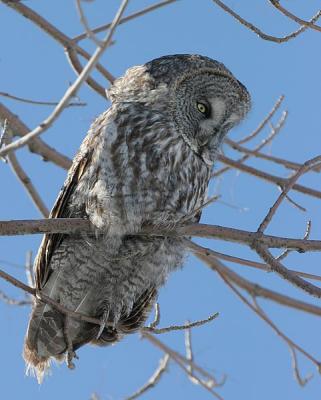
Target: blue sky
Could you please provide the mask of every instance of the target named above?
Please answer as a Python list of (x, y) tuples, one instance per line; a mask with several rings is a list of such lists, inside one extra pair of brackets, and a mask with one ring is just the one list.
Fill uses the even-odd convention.
[[(223, 62), (252, 94), (253, 108), (247, 120), (230, 135), (239, 139), (257, 126), (281, 94), (287, 96), (274, 122), (285, 108), (290, 112), (285, 128), (268, 149), (274, 155), (301, 162), (321, 153), (320, 80), (321, 57), (319, 32), (308, 31), (292, 41), (282, 44), (264, 41), (228, 16), (210, 1), (184, 0), (120, 26), (115, 35), (115, 45), (108, 49), (101, 61), (115, 76), (122, 75), (127, 68), (166, 54), (181, 53), (199, 53)], [(273, 332), (235, 297), (217, 276), (193, 257), (189, 257), (183, 269), (173, 274), (159, 295), (163, 326), (203, 318), (216, 311), (220, 312), (220, 317), (210, 324), (192, 331), (196, 363), (219, 376), (227, 374), (227, 383), (219, 391), (225, 399), (269, 400), (273, 398), (288, 398), (298, 400), (320, 398), (321, 379), (313, 365), (300, 357), (303, 374), (314, 373), (315, 378), (302, 390), (294, 380), (288, 348)], [(3, 397), (43, 399), (65, 398), (72, 393), (73, 398), (86, 399), (95, 391), (104, 399), (120, 399), (134, 391), (146, 381), (158, 363), (161, 353), (135, 334), (111, 348), (84, 347), (80, 351), (76, 370), (71, 372), (63, 365), (53, 368), (53, 374), (39, 388), (35, 380), (24, 376), (24, 366), (21, 353), (29, 312), (27, 308), (11, 307), (0, 303), (1, 328), (0, 337), (0, 352), (2, 359), (1, 390)], [(0, 91), (41, 100), (58, 100), (75, 77), (60, 46), (25, 19), (1, 4), (0, 8), (1, 68)], [(221, 201), (204, 211), (202, 222), (255, 230), (279, 193), (274, 186), (233, 171), (211, 185), (210, 194), (220, 193)], [(44, 140), (70, 157), (74, 155), (90, 124), (96, 116), (108, 107), (107, 101), (85, 86), (79, 91), (79, 96), (88, 106), (67, 109), (52, 128), (43, 135)], [(263, 301), (264, 308), (286, 333), (320, 359), (320, 321), (314, 317)], [(306, 213), (300, 212), (287, 203), (283, 203), (268, 233), (296, 237), (302, 236), (307, 219), (313, 218), (312, 238), (320, 238), (321, 224), (320, 201), (294, 193), (293, 198), (308, 208)], [(41, 218), (7, 164), (1, 163), (0, 168), (1, 193), (0, 200), (0, 220)], [(23, 150), (16, 153), (50, 209), (64, 180), (66, 172)], [(228, 1), (230, 6), (268, 33), (282, 36), (296, 29), (296, 25), (279, 14), (267, 2), (244, 2)], [(83, 32), (73, 1), (30, 0), (25, 2), (68, 35), (72, 36)], [(146, 399), (182, 398), (187, 399), (208, 399), (210, 394), (190, 383), (183, 373), (171, 362), (169, 371), (155, 389), (145, 395)], [(25, 279), (22, 266), (28, 249), (36, 253), (41, 236), (8, 237), (0, 239), (0, 267), (19, 278)], [(317, 303), (275, 276), (237, 266), (232, 267), (242, 275), (263, 285), (311, 302)], [(52, 110), (47, 107), (37, 107), (1, 98), (2, 102), (21, 118), (30, 128), (37, 126)], [(92, 26), (111, 21), (120, 2), (97, 0), (83, 5)], [(291, 254), (287, 265), (306, 271), (319, 273), (320, 254)], [(294, 0), (284, 4), (303, 18), (310, 18), (320, 5), (317, 0), (305, 2)], [(245, 257), (257, 258), (249, 250), (240, 246), (216, 241), (202, 241), (213, 249)], [(164, 335), (159, 338), (177, 350), (184, 352), (184, 338), (181, 332)], [(288, 176), (288, 170), (251, 159), (248, 163), (284, 177)], [(302, 179), (303, 183), (321, 190), (320, 177), (312, 173)], [(151, 4), (151, 1), (132, 0), (126, 14)], [(13, 296), (23, 298), (23, 293), (0, 281), (0, 289)], [(91, 52), (95, 48), (90, 42), (82, 43)], [(106, 82), (99, 77), (101, 84), (107, 86)], [(228, 155), (236, 155), (225, 148)]]

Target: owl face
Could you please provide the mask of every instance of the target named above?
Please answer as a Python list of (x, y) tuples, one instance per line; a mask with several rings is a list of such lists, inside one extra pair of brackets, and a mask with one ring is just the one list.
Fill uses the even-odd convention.
[(230, 74), (228, 70), (224, 71), (206, 67), (187, 72), (185, 76), (179, 77), (173, 86), (172, 96), (172, 112), (176, 127), (185, 141), (195, 153), (201, 156), (208, 165), (212, 165), (217, 156), (220, 147), (227, 132), (241, 121), (250, 109), (250, 97), (245, 87)]

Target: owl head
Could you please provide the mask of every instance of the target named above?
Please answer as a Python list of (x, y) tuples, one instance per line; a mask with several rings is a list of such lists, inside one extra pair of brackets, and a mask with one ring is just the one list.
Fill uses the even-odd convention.
[(217, 157), (217, 153), (227, 132), (244, 118), (250, 108), (250, 96), (244, 85), (235, 78), (232, 74), (222, 63), (200, 55), (179, 54), (165, 56), (152, 60), (144, 65), (130, 68), (122, 78), (118, 79), (107, 93), (112, 102), (139, 102), (154, 110), (163, 113), (167, 120), (174, 125), (174, 129), (190, 148), (194, 152), (203, 159), (205, 163), (211, 166)]

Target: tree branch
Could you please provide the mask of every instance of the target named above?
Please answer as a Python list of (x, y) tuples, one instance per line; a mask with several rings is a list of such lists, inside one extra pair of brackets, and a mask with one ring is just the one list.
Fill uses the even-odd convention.
[[(310, 21), (306, 21), (300, 18), (293, 14), (289, 11), (283, 7), (281, 5), (279, 0), (269, 0), (271, 4), (283, 14), (300, 25), (302, 25), (308, 27), (317, 31), (321, 32), (321, 27), (316, 25), (312, 22)], [(319, 10), (319, 13), (321, 13), (321, 10)]]
[(38, 136), (44, 132), (50, 127), (63, 111), (68, 103), (71, 97), (75, 96), (80, 87), (87, 78), (92, 70), (97, 64), (99, 59), (110, 43), (115, 30), (124, 11), (129, 0), (123, 0), (115, 17), (111, 27), (108, 33), (104, 39), (101, 46), (96, 49), (96, 50), (81, 73), (75, 81), (67, 90), (64, 95), (48, 118), (43, 121), (39, 126), (22, 138), (7, 146), (0, 150), (0, 156), (4, 156), (13, 150), (16, 150), (24, 146), (32, 139)]
[[(300, 34), (304, 32), (309, 26), (301, 26), (298, 30), (293, 32), (290, 34), (283, 37), (277, 37), (269, 35), (265, 33), (251, 23), (247, 21), (239, 15), (220, 0), (211, 0), (226, 12), (236, 19), (239, 23), (255, 33), (262, 39), (278, 43), (286, 42), (296, 37)], [(314, 15), (308, 23), (312, 23), (316, 22), (321, 15), (321, 11), (320, 11)]]
[[(261, 233), (247, 231), (215, 225), (199, 224), (193, 224), (169, 230), (145, 226), (137, 235), (174, 236), (192, 236), (230, 241), (252, 246), (253, 242), (257, 241), (270, 248), (289, 248), (300, 252), (313, 251), (321, 251), (321, 241), (313, 240), (297, 239), (260, 234)], [(39, 220), (24, 220), (0, 221), (0, 236), (10, 236), (30, 234), (53, 233), (75, 234), (76, 233), (92, 233), (98, 230), (88, 220), (77, 218), (50, 218)]]
[[(67, 157), (61, 153), (46, 144), (40, 137), (30, 140), (27, 145), (31, 153), (35, 153), (41, 156), (45, 162), (49, 160), (58, 166), (64, 169), (69, 169), (71, 165), (71, 160)], [(27, 135), (31, 130), (20, 120), (18, 116), (14, 114), (6, 107), (0, 103), (0, 121), (2, 124), (7, 120), (7, 129), (12, 136), (12, 137), (17, 136), (23, 137)]]

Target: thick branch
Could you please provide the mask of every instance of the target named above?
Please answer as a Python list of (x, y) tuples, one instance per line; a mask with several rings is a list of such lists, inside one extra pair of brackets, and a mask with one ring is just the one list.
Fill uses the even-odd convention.
[[(175, 230), (156, 229), (152, 227), (145, 227), (139, 234), (145, 235), (170, 236), (192, 236), (216, 239), (239, 243), (250, 246), (256, 241), (270, 248), (289, 248), (300, 252), (311, 251), (321, 251), (321, 241), (316, 240), (296, 239), (266, 235), (260, 233), (247, 231), (215, 225), (199, 224), (186, 225)], [(83, 232), (92, 233), (95, 227), (87, 220), (76, 218), (56, 218), (58, 219), (24, 220), (0, 221), (0, 236), (10, 236), (30, 234), (51, 233), (61, 233), (70, 234)]]

